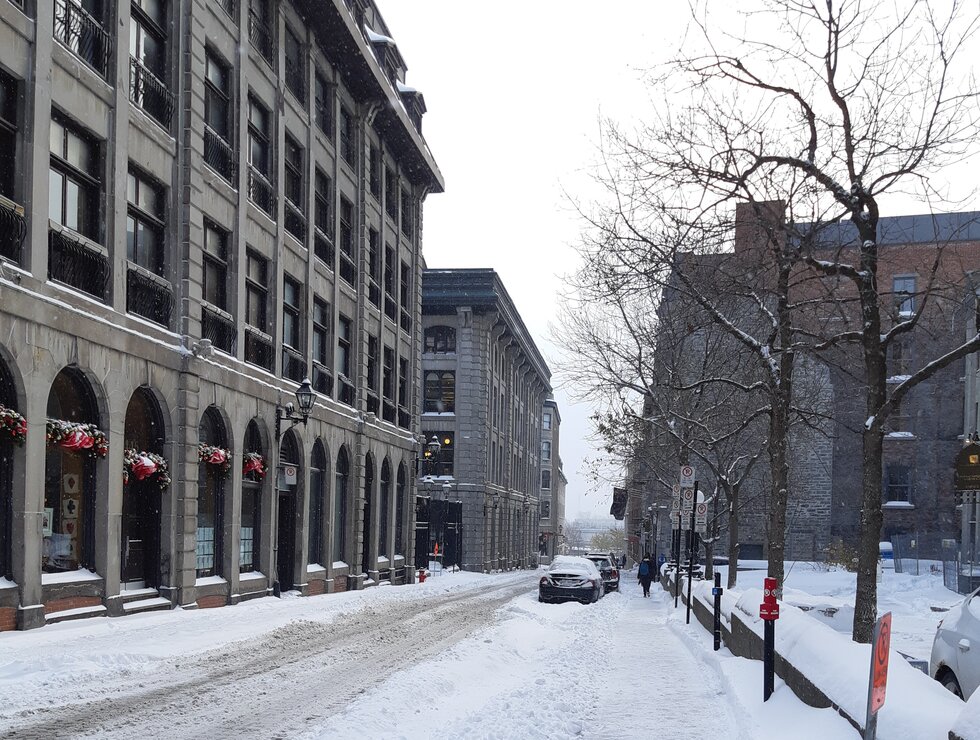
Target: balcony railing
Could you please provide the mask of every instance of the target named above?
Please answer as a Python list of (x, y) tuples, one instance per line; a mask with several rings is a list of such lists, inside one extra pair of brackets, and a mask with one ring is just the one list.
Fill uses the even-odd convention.
[(286, 56), (284, 73), (286, 86), (294, 95), (299, 102), (305, 106), (307, 99), (307, 82), (305, 69), (305, 65), (295, 61)]
[(203, 338), (210, 340), (213, 346), (229, 354), (233, 354), (235, 350), (235, 343), (237, 335), (236, 325), (232, 317), (219, 309), (206, 305), (202, 305), (202, 334)]
[(301, 353), (293, 348), (284, 345), (282, 349), (282, 369), (281, 376), (301, 383), (306, 376), (306, 362)]
[(277, 46), (275, 36), (270, 29), (255, 13), (249, 12), (249, 37), (252, 44), (275, 70), (277, 66)]
[(95, 297), (104, 302), (107, 297), (107, 288), (110, 270), (108, 258), (105, 253), (66, 232), (51, 228), (49, 232), (49, 279), (63, 283)]
[(27, 232), (27, 225), (23, 207), (0, 195), (0, 256), (10, 260), (16, 263), (20, 262), (21, 251)]
[(130, 74), (130, 95), (133, 102), (169, 131), (174, 107), (174, 95), (159, 79), (136, 58), (131, 57)]
[(347, 282), (351, 286), (356, 287), (357, 279), (357, 268), (352, 259), (344, 252), (340, 252), (340, 272), (341, 278)]
[(233, 148), (218, 134), (210, 128), (205, 125), (204, 134), (204, 161), (221, 176), (234, 186), (237, 182), (236, 159)]
[(271, 371), (273, 364), (273, 345), (270, 337), (254, 327), (245, 326), (245, 361)]
[(301, 242), (305, 242), (306, 232), (306, 219), (301, 210), (286, 197), (285, 202), (284, 227), (289, 233)]
[(271, 185), (264, 175), (253, 167), (249, 167), (248, 176), (248, 196), (250, 200), (274, 219), (276, 206), (276, 197)]
[(348, 381), (344, 376), (338, 376), (338, 400), (343, 403), (349, 406), (354, 406), (355, 400), (355, 388), (353, 384)]
[(138, 267), (130, 264), (127, 274), (127, 294), (126, 298), (127, 312), (141, 316), (167, 328), (171, 328), (171, 320), (174, 303), (173, 291), (171, 285), (164, 280)]
[(333, 389), (333, 377), (327, 367), (318, 363), (314, 362), (312, 368), (312, 376), (311, 380), (314, 390), (326, 396), (331, 396)]
[(101, 24), (84, 10), (70, 0), (55, 0), (54, 27), (53, 36), (107, 79), (108, 64), (112, 51), (112, 40)]
[(314, 233), (314, 253), (316, 257), (327, 265), (330, 269), (334, 269), (335, 250), (332, 241), (330, 240), (317, 229)]

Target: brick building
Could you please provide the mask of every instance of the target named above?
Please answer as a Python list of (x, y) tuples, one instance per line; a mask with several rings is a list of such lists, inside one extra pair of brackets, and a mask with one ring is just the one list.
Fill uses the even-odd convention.
[(532, 566), (537, 561), (542, 461), (542, 419), (551, 390), (549, 370), (498, 275), (491, 269), (426, 270), (422, 279), (422, 323), (424, 328), (422, 431), (426, 438), (437, 437), (441, 442), (439, 458), (431, 472), (437, 487), (449, 482), (462, 504), (462, 566), (464, 570), (490, 571)]
[[(0, 430), (0, 626), (27, 628), (78, 615), (117, 615), (150, 608), (220, 606), (290, 588), (313, 594), (412, 579), (414, 461), (417, 455), (421, 206), (427, 194), (442, 191), (442, 178), (421, 133), (424, 99), (405, 83), (405, 64), (371, 0), (47, 0), (0, 0), (0, 411), (12, 422)], [(307, 376), (318, 396), (307, 424), (277, 423), (277, 415)]]

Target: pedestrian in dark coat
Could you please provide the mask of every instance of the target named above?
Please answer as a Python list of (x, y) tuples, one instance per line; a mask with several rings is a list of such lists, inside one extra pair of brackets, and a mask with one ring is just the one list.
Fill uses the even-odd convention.
[(643, 589), (643, 597), (650, 597), (650, 588), (654, 575), (655, 566), (650, 554), (648, 552), (641, 561), (638, 567), (638, 579)]

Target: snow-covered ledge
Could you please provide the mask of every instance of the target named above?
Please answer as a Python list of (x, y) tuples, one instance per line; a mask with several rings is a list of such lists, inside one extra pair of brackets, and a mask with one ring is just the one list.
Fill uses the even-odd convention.
[(56, 573), (42, 573), (41, 578), (42, 585), (66, 584), (82, 583), (102, 580), (102, 576), (88, 569), (79, 569), (77, 570), (60, 572)]
[(883, 509), (896, 510), (912, 510), (916, 508), (915, 505), (910, 502), (904, 501), (890, 501), (884, 503), (882, 506)]

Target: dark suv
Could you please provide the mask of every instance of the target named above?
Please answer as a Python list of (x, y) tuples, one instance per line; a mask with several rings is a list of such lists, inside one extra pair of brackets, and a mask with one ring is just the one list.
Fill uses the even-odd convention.
[(605, 593), (619, 590), (619, 570), (612, 556), (608, 553), (590, 552), (585, 557), (595, 564), (601, 575)]

